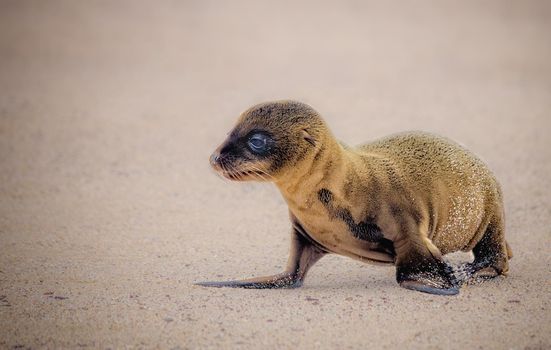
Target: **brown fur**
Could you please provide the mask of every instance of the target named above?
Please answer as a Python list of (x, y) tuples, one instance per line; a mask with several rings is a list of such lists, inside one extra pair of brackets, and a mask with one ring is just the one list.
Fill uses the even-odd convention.
[[(326, 253), (336, 253), (364, 261), (394, 263), (397, 267), (397, 280), (403, 287), (438, 294), (457, 294), (460, 283), (442, 258), (444, 254), (460, 250), (475, 252), (475, 261), (462, 267), (458, 272), (464, 280), (478, 275), (490, 277), (507, 273), (511, 252), (504, 239), (503, 201), (499, 184), (486, 165), (473, 154), (454, 142), (428, 133), (416, 132), (397, 134), (357, 147), (349, 147), (337, 141), (319, 114), (306, 104), (290, 101), (275, 101), (254, 106), (242, 114), (228, 139), (220, 146), (211, 159), (213, 167), (229, 178), (236, 180), (274, 181), (288, 204), (293, 226), (293, 242), (288, 268), (283, 274), (242, 281), (208, 282), (202, 285), (256, 288), (289, 287), (300, 285), (309, 267)], [(256, 129), (269, 133), (270, 150), (261, 156), (255, 154), (242, 145)]]

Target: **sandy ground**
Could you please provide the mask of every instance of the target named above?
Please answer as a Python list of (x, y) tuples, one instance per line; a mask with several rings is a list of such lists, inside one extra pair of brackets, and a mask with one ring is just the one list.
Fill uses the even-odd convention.
[[(446, 349), (551, 349), (551, 6), (550, 2), (520, 1), (291, 2), (264, 4), (259, 2), (159, 1), (0, 1), (0, 348), (195, 348)], [(507, 236), (515, 254), (509, 277), (466, 287), (455, 297), (433, 296), (401, 289), (394, 280), (394, 267), (365, 265), (336, 255), (323, 258), (312, 270), (303, 288), (294, 290), (256, 290), (210, 289), (192, 285), (194, 281), (239, 278), (280, 272), (286, 262), (289, 226), (285, 203), (270, 184), (243, 184), (224, 182), (209, 169), (207, 158), (229, 130), (239, 113), (253, 103), (280, 98), (304, 100), (322, 113), (338, 137), (352, 145), (401, 130), (420, 129), (446, 135), (464, 144), (485, 159), (501, 181), (506, 198)]]

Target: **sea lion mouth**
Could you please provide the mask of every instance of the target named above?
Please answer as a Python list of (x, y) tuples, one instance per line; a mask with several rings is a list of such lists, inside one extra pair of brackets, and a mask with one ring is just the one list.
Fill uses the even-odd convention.
[(253, 180), (265, 182), (270, 181), (274, 178), (266, 172), (259, 168), (251, 166), (253, 169), (239, 170), (228, 164), (220, 163), (218, 167), (215, 167), (216, 172), (217, 172), (225, 178), (234, 181), (246, 181)]
[(223, 170), (221, 172), (224, 177), (234, 181), (242, 181), (253, 180), (268, 181), (266, 177), (268, 175), (267, 174), (260, 171), (238, 171), (232, 170), (234, 171)]

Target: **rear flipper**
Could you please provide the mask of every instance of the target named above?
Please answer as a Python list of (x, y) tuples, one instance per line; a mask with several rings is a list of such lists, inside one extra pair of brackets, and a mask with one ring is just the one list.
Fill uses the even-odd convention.
[(442, 295), (454, 295), (459, 293), (460, 282), (455, 278), (451, 266), (445, 262), (435, 260), (435, 261), (417, 266), (400, 266), (397, 270), (397, 280), (401, 287), (426, 293)]
[(509, 269), (508, 264), (508, 259), (512, 258), (512, 252), (507, 242), (504, 240), (502, 226), (498, 224), (490, 224), (487, 229), (481, 240), (477, 243), (473, 249), (473, 253), (475, 257), (474, 262), (464, 264), (457, 268), (455, 274), (462, 282), (467, 282), (484, 280), (507, 274)]
[(398, 283), (404, 288), (432, 294), (445, 295), (454, 295), (459, 293), (460, 284), (453, 273), (452, 267), (442, 259), (440, 252), (431, 242), (427, 241), (420, 244), (411, 242), (398, 245), (396, 265), (397, 266), (396, 277)]
[(481, 265), (474, 263), (466, 263), (459, 266), (455, 268), (454, 274), (459, 282), (461, 284), (473, 282), (478, 282), (484, 280), (490, 279), (498, 276), (499, 274), (494, 268), (490, 266)]

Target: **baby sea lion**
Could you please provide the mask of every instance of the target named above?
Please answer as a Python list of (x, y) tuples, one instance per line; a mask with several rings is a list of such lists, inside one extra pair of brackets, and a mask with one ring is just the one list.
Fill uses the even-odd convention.
[[(472, 153), (450, 140), (423, 132), (411, 132), (394, 135), (357, 147), (350, 147), (336, 140), (320, 115), (308, 105), (292, 101), (276, 101), (256, 105), (244, 112), (227, 138), (212, 155), (210, 161), (215, 170), (228, 179), (240, 181), (253, 180), (274, 182), (288, 205), (292, 224), (290, 256), (285, 271), (277, 275), (234, 281), (197, 283), (202, 286), (256, 288), (287, 288), (300, 287), (310, 267), (326, 254), (335, 253), (364, 261), (392, 263), (396, 266), (396, 279), (402, 287), (428, 293), (449, 295), (458, 293), (461, 282), (476, 277), (493, 277), (506, 274), (511, 252), (504, 238), (504, 213), (502, 195), (498, 182), (484, 163)], [(474, 261), (460, 267), (462, 278), (457, 278), (451, 266), (443, 260), (443, 254), (459, 251), (474, 251)]]

